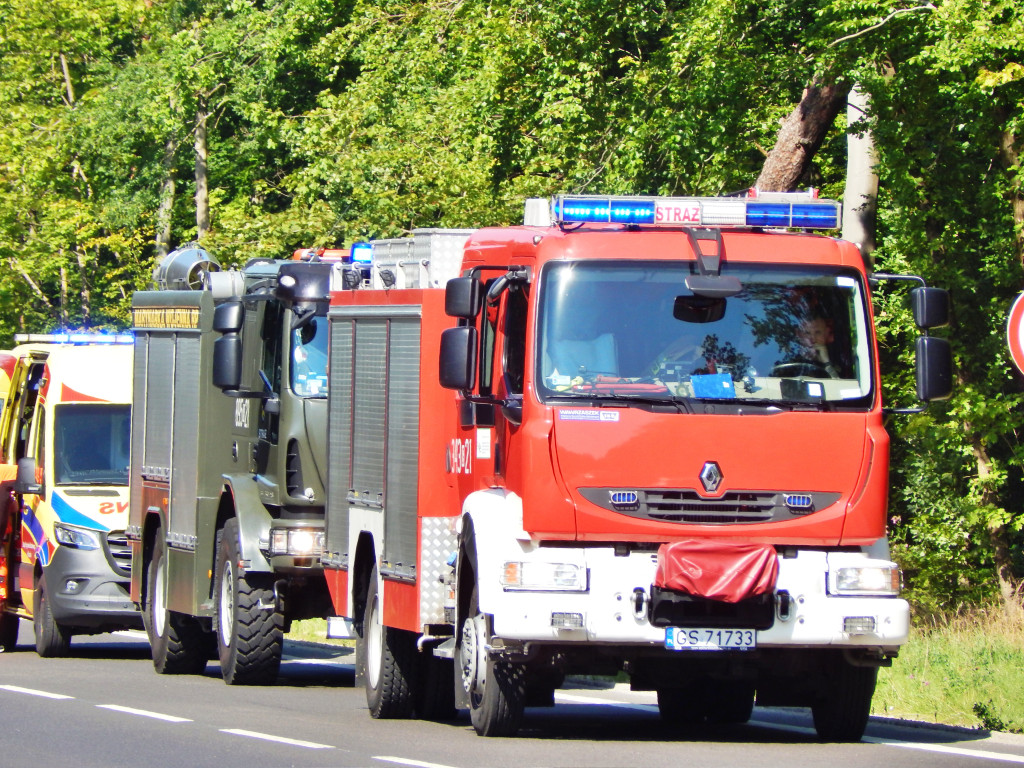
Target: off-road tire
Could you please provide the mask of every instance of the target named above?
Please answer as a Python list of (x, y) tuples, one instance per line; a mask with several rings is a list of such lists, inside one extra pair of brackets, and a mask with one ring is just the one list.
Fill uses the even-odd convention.
[(371, 716), (376, 719), (410, 718), (413, 714), (419, 661), (413, 633), (382, 625), (377, 583), (377, 571), (375, 567), (370, 575), (363, 615), (362, 632), (356, 642), (362, 644), (360, 655), (364, 665), (364, 677), (367, 705)]
[(842, 742), (859, 741), (863, 735), (869, 718), (871, 703), (877, 679), (877, 668), (853, 666), (845, 661), (841, 655), (837, 654), (826, 675), (826, 692), (812, 704), (812, 714), (815, 729), (819, 738), (825, 741)]
[(720, 724), (742, 724), (748, 722), (751, 718), (754, 704), (755, 690), (753, 684), (745, 681), (727, 680), (723, 681), (710, 681), (713, 689), (707, 700), (707, 718), (711, 723)]
[(230, 685), (265, 685), (274, 683), (279, 671), (283, 647), (284, 616), (279, 608), (271, 574), (251, 572), (245, 574), (240, 566), (241, 553), (237, 518), (227, 521), (218, 538), (215, 590), (216, 599), (217, 646), (223, 680)]
[(415, 708), (416, 716), (424, 720), (441, 721), (453, 720), (457, 715), (455, 704), (454, 675), (454, 660), (435, 657), (429, 649), (420, 654), (420, 662), (419, 679), (417, 687)]
[[(518, 731), (524, 715), (526, 693), (526, 679), (524, 665), (503, 661), (484, 659), (484, 652), (480, 645), (484, 640), (481, 628), (487, 626), (488, 618), (480, 612), (477, 588), (474, 584), (464, 621), (457, 639), (457, 657), (463, 679), (472, 678), (468, 690), (471, 722), (479, 736), (514, 736)], [(468, 672), (468, 664), (475, 666), (475, 675)]]
[(166, 569), (167, 547), (161, 527), (156, 530), (152, 552), (147, 567), (146, 588), (143, 621), (150, 643), (154, 668), (158, 674), (196, 674), (204, 672), (209, 655), (207, 635), (193, 618), (168, 610), (166, 606), (167, 573)]
[(692, 688), (669, 688), (657, 690), (657, 700), (660, 717), (664, 723), (675, 726), (689, 726), (702, 722), (704, 718), (704, 713), (699, 697), (695, 696)]
[(51, 603), (48, 596), (45, 575), (41, 575), (36, 587), (33, 620), (36, 650), (39, 656), (45, 658), (54, 658), (67, 656), (70, 650), (71, 632), (66, 628), (60, 625), (53, 616)]

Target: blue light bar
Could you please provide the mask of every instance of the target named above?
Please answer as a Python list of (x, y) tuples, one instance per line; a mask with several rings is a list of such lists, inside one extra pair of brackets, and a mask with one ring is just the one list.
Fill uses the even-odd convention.
[(134, 335), (130, 333), (101, 333), (79, 332), (59, 332), (48, 334), (16, 334), (14, 339), (17, 344), (26, 343), (77, 344), (134, 344)]
[(355, 242), (351, 247), (351, 261), (355, 264), (359, 264), (368, 265), (372, 263), (373, 248), (371, 243), (367, 242)]
[(656, 198), (644, 197), (558, 196), (552, 202), (552, 220), (561, 223), (610, 223), (667, 226), (733, 226), (814, 229), (836, 229), (840, 226), (841, 210), (838, 202), (814, 197), (808, 193), (772, 193), (763, 195), (767, 199), (727, 197)]

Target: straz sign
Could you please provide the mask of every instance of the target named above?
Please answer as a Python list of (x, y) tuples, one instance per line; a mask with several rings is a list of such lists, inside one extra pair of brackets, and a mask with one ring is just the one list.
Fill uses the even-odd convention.
[(702, 224), (701, 207), (698, 202), (668, 201), (658, 201), (655, 208), (655, 224)]

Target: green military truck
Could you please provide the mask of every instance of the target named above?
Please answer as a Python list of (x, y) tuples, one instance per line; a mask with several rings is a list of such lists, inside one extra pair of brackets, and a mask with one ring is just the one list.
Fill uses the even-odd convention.
[(155, 290), (137, 292), (132, 300), (135, 341), (130, 518), (127, 533), (132, 555), (131, 599), (141, 607), (158, 673), (200, 673), (211, 658), (218, 658), (227, 684), (266, 684), (274, 681), (280, 665), (283, 637), (292, 620), (330, 615), (331, 605), (320, 562), (324, 527), (327, 420), (326, 316), (330, 286), (344, 277), (345, 266), (313, 252), (294, 260), (253, 260), (240, 270), (221, 271), (216, 261), (199, 247), (189, 246), (169, 254), (154, 270)]

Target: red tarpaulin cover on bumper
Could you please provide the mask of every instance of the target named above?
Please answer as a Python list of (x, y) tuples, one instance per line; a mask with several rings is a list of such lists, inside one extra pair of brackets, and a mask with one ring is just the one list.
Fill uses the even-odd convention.
[(734, 603), (773, 591), (778, 576), (778, 566), (774, 547), (767, 544), (742, 544), (703, 540), (689, 540), (660, 545), (658, 553), (658, 563), (654, 586), (723, 602)]

